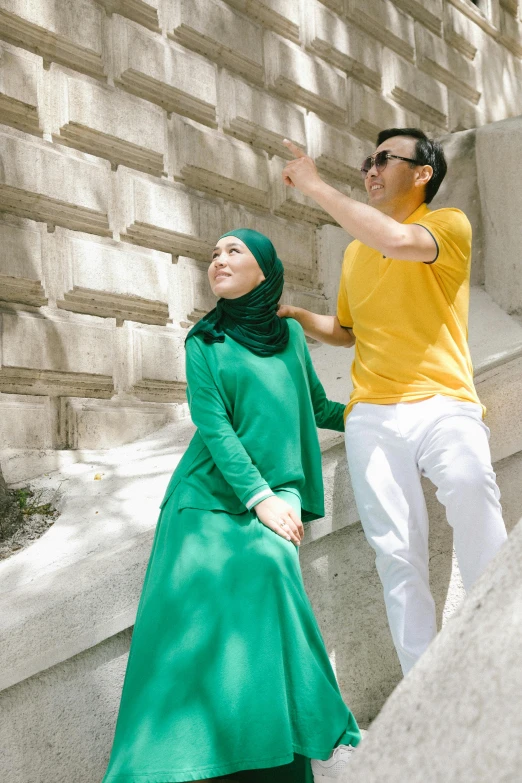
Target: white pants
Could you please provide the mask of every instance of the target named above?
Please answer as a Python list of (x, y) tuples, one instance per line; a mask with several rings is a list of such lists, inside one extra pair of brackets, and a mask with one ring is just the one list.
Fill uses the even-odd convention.
[(506, 539), (498, 488), (492, 467), (488, 440), (489, 431), (482, 421), (481, 406), (438, 395), (424, 401), (386, 405), (358, 403), (347, 417), (345, 436), (349, 468), (359, 514), (368, 541), (376, 553), (376, 566), (383, 585), (388, 620), (403, 672), (407, 673), (432, 640), (436, 632), (435, 606), (429, 587), (428, 551), (428, 516), (420, 479), (426, 475), (437, 488), (437, 498), (445, 506), (447, 518), (454, 532), (454, 545), (465, 589), (469, 589), (481, 574)]

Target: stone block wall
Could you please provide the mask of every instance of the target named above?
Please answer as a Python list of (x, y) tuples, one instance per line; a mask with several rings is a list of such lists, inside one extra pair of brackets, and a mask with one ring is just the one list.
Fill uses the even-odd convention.
[(204, 271), (216, 237), (237, 225), (255, 227), (272, 237), (287, 268), (287, 300), (326, 313), (334, 308), (336, 280), (346, 239), (321, 209), (282, 183), (280, 174), (288, 153), (282, 142), (287, 136), (312, 154), (325, 178), (348, 194), (364, 199), (359, 167), (381, 127), (416, 124), (437, 137), (522, 113), (522, 4), (513, 0), (197, 0), (0, 0), (0, 399), (3, 445), (14, 449), (104, 448), (131, 440), (185, 414), (183, 344), (187, 328), (213, 306)]

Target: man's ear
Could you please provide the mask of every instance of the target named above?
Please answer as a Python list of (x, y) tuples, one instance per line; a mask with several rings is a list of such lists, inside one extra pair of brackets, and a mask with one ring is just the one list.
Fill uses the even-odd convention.
[(432, 166), (428, 165), (424, 165), (421, 170), (416, 172), (416, 177), (415, 186), (426, 186), (433, 176), (433, 170)]

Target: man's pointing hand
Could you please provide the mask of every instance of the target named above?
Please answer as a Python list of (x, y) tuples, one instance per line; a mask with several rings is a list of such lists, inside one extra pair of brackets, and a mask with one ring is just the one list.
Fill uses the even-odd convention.
[(294, 160), (288, 162), (284, 168), (282, 174), (284, 184), (295, 187), (306, 195), (310, 195), (316, 185), (321, 182), (315, 163), (306, 153), (293, 143), (285, 139), (283, 143), (294, 156)]

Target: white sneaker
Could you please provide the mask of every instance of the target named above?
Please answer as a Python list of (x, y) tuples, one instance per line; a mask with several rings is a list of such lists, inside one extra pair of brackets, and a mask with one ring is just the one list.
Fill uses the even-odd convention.
[(315, 783), (329, 779), (336, 779), (340, 778), (346, 769), (352, 755), (356, 748), (352, 746), (339, 745), (333, 752), (329, 759), (325, 761), (314, 759), (310, 760)]

